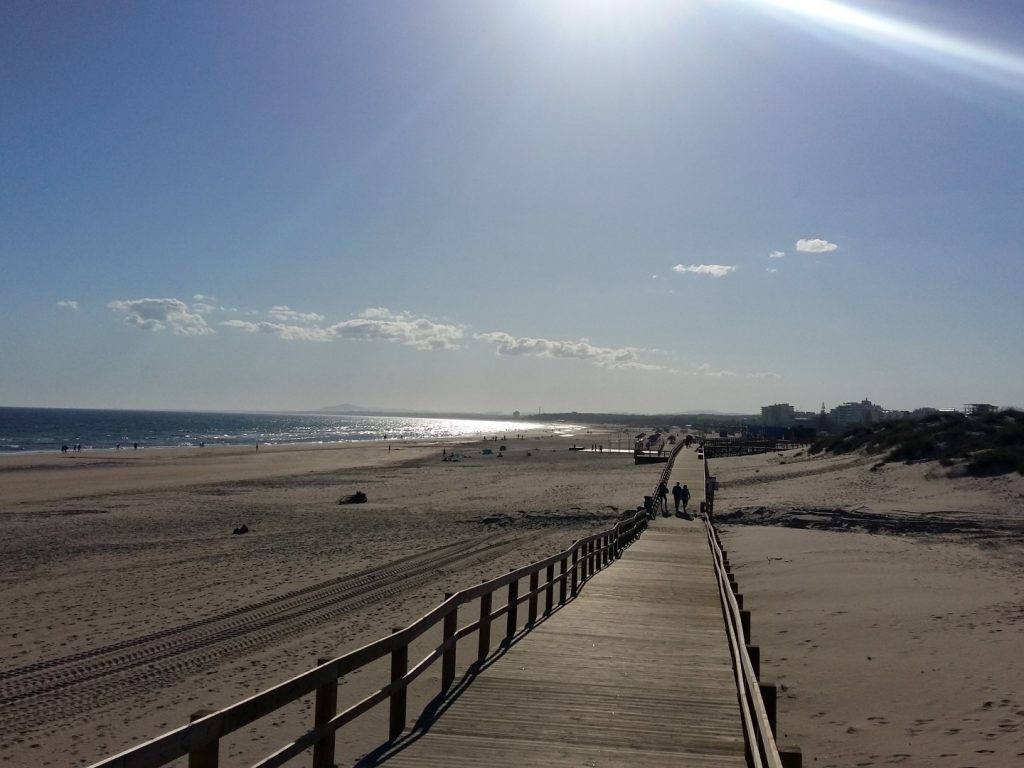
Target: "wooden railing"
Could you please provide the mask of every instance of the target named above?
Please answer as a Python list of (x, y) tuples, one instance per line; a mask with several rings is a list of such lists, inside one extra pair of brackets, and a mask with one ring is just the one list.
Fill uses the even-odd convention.
[[(478, 636), (475, 668), (490, 656), (492, 624), (505, 615), (505, 642), (511, 641), (520, 629), (530, 629), (537, 621), (542, 599), (544, 617), (567, 602), (597, 572), (612, 563), (647, 528), (646, 512), (640, 512), (610, 529), (574, 542), (569, 548), (553, 556), (465, 590), (446, 595), (445, 601), (410, 625), (354, 651), (332, 659), (321, 659), (315, 668), (217, 712), (196, 712), (191, 723), (95, 764), (89, 768), (156, 768), (187, 755), (189, 768), (218, 768), (221, 738), (315, 692), (314, 727), (255, 764), (252, 768), (270, 768), (281, 765), (312, 747), (314, 768), (334, 766), (335, 732), (385, 700), (390, 704), (389, 740), (396, 740), (404, 730), (407, 719), (407, 691), (410, 684), (440, 659), (442, 693), (453, 685), (456, 674), (458, 641), (475, 632)], [(391, 682), (340, 712), (336, 711), (339, 679), (389, 655), (391, 662)], [(409, 644), (443, 621), (443, 641), (413, 666), (409, 666)], [(464, 626), (458, 627), (459, 607), (479, 599), (479, 618)], [(507, 587), (507, 599), (499, 608), (493, 608), (495, 591)], [(526, 625), (520, 619), (519, 606), (527, 604)], [(522, 580), (529, 579), (528, 589), (521, 595), (519, 589)]]
[(655, 486), (651, 495), (645, 498), (645, 504), (644, 508), (652, 518), (656, 516), (656, 511), (659, 505), (658, 496), (658, 490), (663, 482), (667, 486), (670, 479), (675, 460), (680, 452), (686, 447), (682, 441), (678, 441), (675, 445), (667, 457), (665, 465), (660, 473), (658, 482)]
[(807, 445), (806, 442), (778, 439), (742, 438), (705, 438), (704, 443), (705, 454), (709, 458), (721, 458), (759, 454), (788, 450)]
[(750, 768), (801, 768), (803, 755), (798, 748), (779, 749), (775, 740), (777, 730), (776, 685), (760, 681), (760, 647), (751, 644), (751, 611), (743, 609), (743, 597), (739, 590), (713, 519), (714, 479), (709, 473), (706, 459), (704, 463), (706, 511), (703, 517), (708, 542), (716, 574), (727, 635), (732, 656), (745, 741), (747, 762)]

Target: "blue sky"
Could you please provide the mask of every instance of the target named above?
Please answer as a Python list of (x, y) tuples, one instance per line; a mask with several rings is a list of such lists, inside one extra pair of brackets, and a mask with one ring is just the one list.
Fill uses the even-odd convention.
[(310, 409), (337, 403), (447, 410), (752, 411), (778, 401), (809, 409), (867, 397), (892, 409), (980, 402), (1024, 406), (1024, 261), (1024, 6), (1015, 0), (830, 2), (811, 0), (599, 0), (396, 2), (51, 3), (10, 1), (0, 11), (0, 295), (0, 405), (228, 409)]

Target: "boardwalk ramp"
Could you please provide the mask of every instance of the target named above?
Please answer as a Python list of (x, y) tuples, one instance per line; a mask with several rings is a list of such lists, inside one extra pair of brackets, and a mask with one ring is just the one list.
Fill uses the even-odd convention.
[(659, 518), (613, 567), (597, 573), (574, 601), (539, 624), (452, 692), (435, 717), (412, 728), (384, 752), (361, 764), (397, 766), (552, 766), (638, 766), (661, 767), (745, 766), (743, 737), (731, 657), (723, 623), (719, 594), (702, 523), (674, 518)]

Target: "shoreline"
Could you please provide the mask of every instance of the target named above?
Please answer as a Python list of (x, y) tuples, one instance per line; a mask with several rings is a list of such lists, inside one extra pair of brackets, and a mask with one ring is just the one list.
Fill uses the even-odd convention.
[[(16, 408), (0, 406), (0, 456), (55, 453), (64, 453), (62, 447), (81, 446), (85, 451), (155, 449), (182, 449), (219, 446), (292, 445), (306, 444), (329, 445), (389, 440), (474, 439), (486, 436), (579, 430), (584, 428), (571, 422), (536, 421), (512, 418), (431, 415), (427, 416), (376, 413), (260, 412), (119, 410), (62, 408)], [(38, 417), (17, 417), (21, 411)]]

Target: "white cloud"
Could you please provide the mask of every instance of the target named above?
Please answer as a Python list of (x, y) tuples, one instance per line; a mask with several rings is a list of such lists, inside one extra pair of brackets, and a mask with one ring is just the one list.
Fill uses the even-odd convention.
[(224, 308), (204, 301), (199, 301), (191, 304), (191, 310), (195, 313), (202, 315), (224, 310)]
[(197, 293), (192, 297), (194, 301), (205, 302), (215, 302), (216, 298), (215, 297)]
[(712, 377), (733, 377), (737, 375), (734, 371), (723, 369), (716, 369), (708, 363), (703, 363), (694, 371), (694, 375)]
[(764, 372), (759, 372), (749, 373), (745, 376), (748, 378), (755, 379), (781, 379), (782, 375), (774, 372), (766, 371)]
[(777, 273), (779, 269), (775, 268), (769, 267), (767, 269), (766, 267), (766, 272), (771, 273)]
[(432, 349), (455, 349), (463, 336), (463, 330), (459, 326), (436, 323), (426, 318), (416, 317), (407, 312), (393, 313), (386, 309), (378, 307), (366, 310), (357, 317), (331, 326), (327, 330), (336, 338), (364, 340), (379, 340), (402, 344), (425, 350)]
[(66, 308), (76, 312), (79, 310), (79, 305), (78, 301), (74, 300), (60, 300), (56, 303), (58, 307)]
[(709, 276), (717, 278), (723, 277), (737, 270), (738, 266), (715, 265), (717, 264), (705, 265), (706, 264), (685, 266), (680, 263), (673, 267), (673, 271), (680, 273), (689, 273)]
[(583, 360), (602, 367), (613, 368), (628, 368), (644, 370), (664, 370), (663, 366), (642, 363), (637, 358), (637, 350), (631, 347), (617, 348), (607, 348), (594, 345), (585, 339), (577, 341), (566, 341), (527, 337), (516, 337), (504, 332), (491, 332), (473, 335), (475, 339), (485, 341), (495, 345), (497, 354), (505, 356), (533, 356), (553, 358)]
[(785, 252), (775, 250), (769, 253), (769, 258), (774, 259), (780, 259), (785, 257)]
[(826, 240), (814, 238), (816, 239), (802, 239), (798, 240), (795, 247), (797, 251), (809, 253), (828, 253), (837, 250), (839, 246)]
[(125, 314), (125, 322), (144, 330), (159, 331), (169, 327), (175, 335), (196, 336), (214, 334), (213, 329), (209, 328), (201, 315), (189, 309), (185, 303), (177, 299), (171, 298), (154, 299), (145, 298), (132, 300), (112, 301), (107, 305), (111, 310)]
[(315, 341), (328, 341), (347, 339), (398, 343), (424, 350), (439, 349), (455, 349), (463, 336), (463, 330), (459, 326), (437, 323), (426, 318), (416, 317), (407, 312), (394, 313), (384, 308), (367, 309), (355, 318), (327, 326), (311, 324), (323, 317), (314, 313), (300, 313), (281, 306), (272, 308), (269, 314), (272, 318), (298, 320), (311, 323), (310, 325), (296, 325), (283, 322), (227, 320), (222, 325), (252, 333), (272, 334), (286, 340)]
[(275, 320), (310, 323), (316, 323), (324, 320), (325, 316), (315, 313), (303, 313), (292, 309), (287, 306), (273, 306), (268, 312), (268, 316)]
[(316, 327), (298, 326), (270, 322), (266, 321), (254, 322), (239, 320), (222, 321), (221, 325), (245, 331), (251, 333), (260, 333), (274, 335), (286, 340), (315, 341), (329, 341), (333, 338), (325, 329)]

